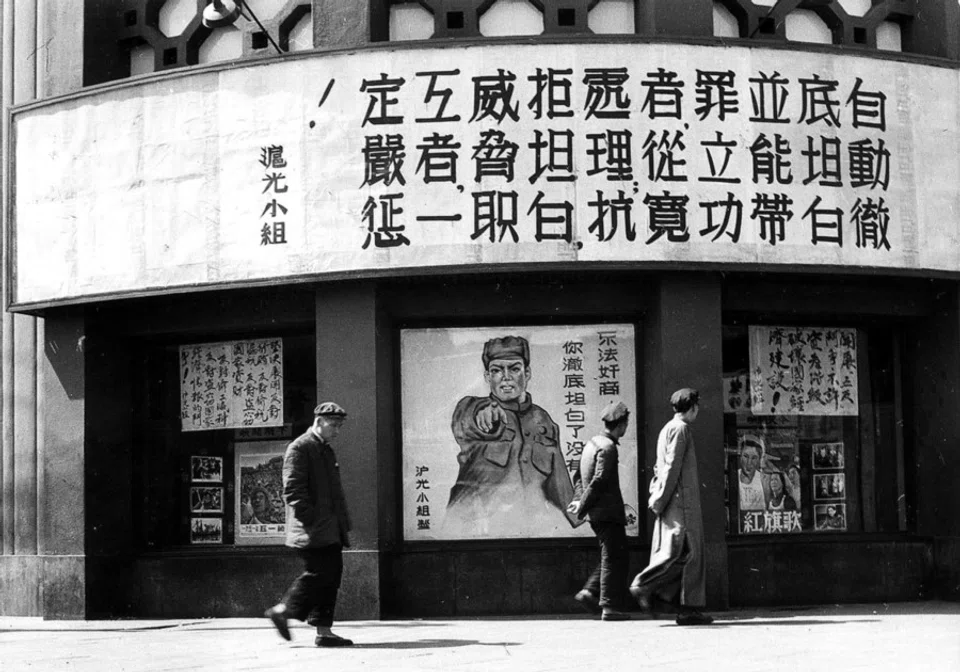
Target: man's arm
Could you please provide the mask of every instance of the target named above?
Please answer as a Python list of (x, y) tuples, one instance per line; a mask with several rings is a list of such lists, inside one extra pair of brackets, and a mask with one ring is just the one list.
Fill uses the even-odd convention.
[(659, 480), (662, 476), (663, 485), (658, 496), (651, 496), (649, 503), (650, 508), (658, 517), (665, 510), (677, 486), (688, 442), (688, 434), (689, 430), (685, 423), (667, 432), (663, 463), (665, 473), (656, 475)]
[(595, 503), (601, 492), (608, 488), (613, 474), (618, 467), (617, 457), (611, 446), (600, 446), (596, 452), (596, 462), (591, 481), (587, 486), (581, 499), (581, 504), (578, 515), (581, 519)]
[(315, 518), (315, 510), (313, 502), (309, 496), (308, 483), (309, 458), (304, 448), (296, 442), (288, 447), (284, 457), (283, 468), (283, 497), (286, 504), (292, 508), (294, 516), (306, 527), (312, 526)]

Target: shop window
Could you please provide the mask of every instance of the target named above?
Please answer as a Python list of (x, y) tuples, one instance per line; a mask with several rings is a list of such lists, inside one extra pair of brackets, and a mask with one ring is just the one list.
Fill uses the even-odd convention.
[(136, 404), (139, 411), (137, 465), (142, 543), (146, 548), (201, 547), (284, 544), (286, 510), (281, 497), (282, 456), (288, 442), (308, 427), (316, 401), (315, 344), (313, 334), (289, 334), (278, 336), (145, 345), (141, 369), (146, 374)]
[(725, 324), (723, 332), (724, 440), (728, 463), (724, 490), (727, 513), (727, 532), (734, 537), (891, 531), (901, 530), (902, 488), (902, 451), (896, 402), (896, 336), (888, 329), (833, 326), (757, 324)]

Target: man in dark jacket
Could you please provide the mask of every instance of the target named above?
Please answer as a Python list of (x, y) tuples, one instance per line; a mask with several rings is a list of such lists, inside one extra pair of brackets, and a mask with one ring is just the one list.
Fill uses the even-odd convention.
[(569, 510), (581, 519), (586, 515), (599, 541), (601, 561), (575, 598), (591, 610), (602, 610), (602, 620), (629, 620), (629, 615), (619, 610), (626, 587), (626, 576), (629, 562), (625, 531), (626, 519), (619, 478), (618, 443), (626, 432), (629, 422), (629, 412), (623, 401), (609, 404), (600, 416), (605, 426), (603, 433), (592, 438), (585, 447), (581, 457), (579, 469), (574, 476), (574, 489), (576, 500), (570, 504)]
[(296, 549), (304, 563), (306, 569), (292, 584), (281, 602), (267, 610), (265, 614), (273, 623), (282, 637), (289, 641), (291, 637), (287, 623), (289, 617), (305, 621), (317, 628), (316, 645), (326, 647), (351, 646), (353, 641), (334, 634), (331, 629), (343, 568), (342, 549), (349, 546), (350, 521), (339, 473), (339, 464), (329, 442), (336, 438), (347, 414), (342, 407), (332, 402), (325, 402), (316, 407), (314, 423), (305, 433), (290, 443), (285, 452), (283, 468), (283, 497), (292, 514), (287, 524), (286, 545)]

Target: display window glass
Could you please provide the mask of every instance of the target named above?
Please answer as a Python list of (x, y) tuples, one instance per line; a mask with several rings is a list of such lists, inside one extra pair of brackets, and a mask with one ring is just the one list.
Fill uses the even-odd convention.
[(825, 324), (761, 324), (745, 322), (724, 325), (723, 358), (724, 445), (727, 458), (724, 487), (728, 534), (740, 537), (877, 531), (896, 527), (898, 501), (891, 496), (898, 489), (890, 484), (903, 448), (890, 419), (896, 416), (895, 363), (895, 338), (891, 330)]
[(251, 338), (212, 338), (145, 344), (142, 351), (143, 380), (136, 397), (137, 441), (143, 449), (135, 453), (136, 484), (142, 496), (137, 498), (142, 544), (149, 549), (284, 544), (287, 511), (282, 498), (282, 462), (286, 445), (308, 427), (316, 401), (315, 340), (312, 333), (290, 333)]

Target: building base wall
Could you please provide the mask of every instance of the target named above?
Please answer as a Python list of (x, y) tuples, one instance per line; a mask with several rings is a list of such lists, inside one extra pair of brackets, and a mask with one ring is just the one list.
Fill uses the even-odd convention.
[(934, 559), (936, 576), (937, 598), (945, 600), (960, 601), (960, 537), (941, 537), (934, 540)]
[(911, 601), (935, 598), (933, 544), (921, 541), (785, 543), (767, 542), (758, 545), (730, 544), (729, 549), (730, 607), (765, 607), (769, 606)]
[(85, 579), (85, 558), (81, 556), (41, 556), (37, 555), (21, 556), (0, 556), (0, 584), (2, 591), (0, 602), (0, 616), (41, 617), (52, 620), (81, 619), (85, 617), (86, 586)]

